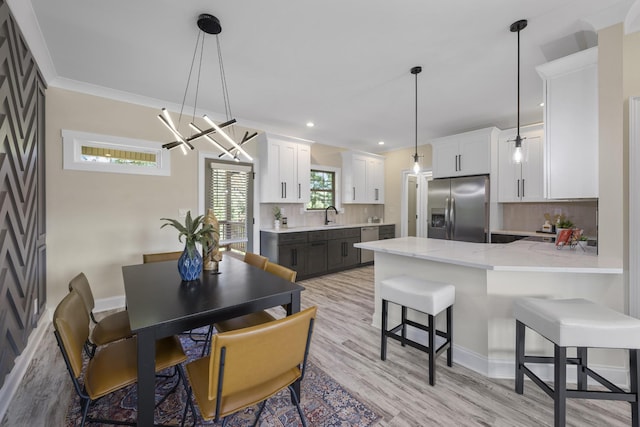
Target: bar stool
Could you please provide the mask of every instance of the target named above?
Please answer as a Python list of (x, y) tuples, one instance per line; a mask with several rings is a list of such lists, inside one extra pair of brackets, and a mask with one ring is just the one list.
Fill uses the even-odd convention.
[[(564, 426), (566, 421), (566, 398), (576, 398), (629, 401), (631, 405), (632, 426), (640, 427), (638, 389), (640, 370), (640, 363), (638, 359), (638, 350), (640, 346), (640, 320), (631, 317), (584, 299), (549, 300), (534, 298), (520, 298), (514, 301), (514, 316), (516, 320), (516, 369), (515, 392), (523, 395), (524, 378), (525, 374), (554, 400), (554, 423), (556, 427)], [(594, 348), (608, 348), (629, 349), (630, 367), (630, 391), (626, 392), (587, 367), (587, 351), (589, 347)], [(554, 357), (525, 356), (525, 327), (532, 329), (554, 344)], [(554, 389), (550, 387), (527, 367), (525, 363), (552, 363), (554, 367)], [(577, 368), (577, 389), (568, 390), (566, 383), (566, 364), (575, 364)], [(610, 391), (587, 391), (587, 380), (590, 376)], [(567, 347), (577, 347), (577, 358), (566, 358)]]
[[(429, 354), (429, 382), (431, 386), (435, 385), (435, 358), (447, 349), (447, 366), (452, 367), (452, 307), (455, 301), (455, 287), (450, 284), (404, 276), (398, 276), (383, 280), (380, 284), (380, 295), (382, 299), (381, 355), (381, 360), (386, 360), (387, 337), (400, 341), (403, 346), (408, 345)], [(401, 306), (401, 323), (393, 328), (387, 330), (388, 316), (388, 305), (389, 301)], [(406, 337), (408, 325), (428, 332), (428, 347)], [(428, 315), (428, 325), (423, 325), (411, 320), (407, 319), (407, 307)], [(437, 330), (435, 323), (435, 317), (446, 309), (446, 332)], [(445, 342), (436, 349), (435, 335), (445, 338)], [(402, 332), (398, 335), (398, 331)]]

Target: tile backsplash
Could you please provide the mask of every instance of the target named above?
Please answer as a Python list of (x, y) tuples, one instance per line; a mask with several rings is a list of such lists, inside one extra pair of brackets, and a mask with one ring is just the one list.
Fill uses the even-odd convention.
[[(272, 208), (277, 205), (284, 211), (283, 216), (287, 218), (288, 227), (314, 226), (323, 225), (325, 212), (323, 211), (303, 211), (301, 214), (302, 204), (279, 204), (261, 203), (260, 224), (261, 228), (273, 228), (273, 219)], [(369, 217), (375, 217), (382, 218), (384, 211), (384, 205), (360, 205), (342, 204), (343, 211), (336, 215), (333, 210), (329, 211), (329, 219), (338, 224), (355, 224), (366, 223)]]
[(508, 230), (514, 230), (533, 231), (540, 230), (545, 220), (545, 213), (550, 214), (552, 218), (557, 214), (563, 215), (574, 223), (576, 227), (583, 229), (586, 235), (592, 237), (597, 237), (597, 214), (598, 208), (597, 201), (574, 201), (570, 202), (536, 203), (508, 203), (502, 204), (503, 212), (503, 224), (502, 228)]

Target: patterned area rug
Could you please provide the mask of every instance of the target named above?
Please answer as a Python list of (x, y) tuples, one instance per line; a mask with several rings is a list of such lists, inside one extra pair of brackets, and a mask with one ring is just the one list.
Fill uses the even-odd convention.
[[(320, 368), (309, 362), (302, 385), (302, 407), (310, 426), (360, 426), (364, 427), (376, 424), (380, 416), (361, 402)], [(95, 418), (105, 418), (126, 421), (135, 421), (136, 414), (137, 392), (135, 384), (96, 401), (89, 408), (89, 416)], [(260, 419), (259, 426), (289, 427), (301, 425), (296, 408), (292, 405), (288, 390), (284, 390), (268, 400)], [(155, 423), (180, 425), (187, 397), (184, 388), (182, 384), (155, 410)], [(226, 425), (230, 427), (251, 426), (255, 420), (256, 405), (230, 416)], [(67, 426), (80, 426), (81, 416), (78, 397), (74, 397), (67, 413)], [(156, 400), (160, 400), (175, 384), (177, 377), (168, 379), (160, 378), (156, 379)], [(201, 347), (186, 336), (180, 338), (190, 361), (200, 357)], [(199, 418), (197, 426), (215, 426), (223, 423), (204, 422)], [(189, 409), (185, 426), (193, 425), (192, 413)]]

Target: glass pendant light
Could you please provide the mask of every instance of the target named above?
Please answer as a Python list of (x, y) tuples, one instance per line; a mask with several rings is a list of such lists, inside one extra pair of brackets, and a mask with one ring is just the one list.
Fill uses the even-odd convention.
[(411, 68), (410, 72), (415, 76), (415, 151), (413, 157), (414, 162), (413, 171), (417, 175), (420, 171), (420, 167), (419, 158), (422, 157), (418, 155), (417, 146), (418, 136), (417, 132), (418, 124), (418, 108), (417, 110), (418, 102), (417, 75), (422, 71), (422, 66), (416, 66)]
[(520, 135), (520, 31), (527, 27), (527, 20), (519, 20), (510, 25), (510, 32), (517, 32), (518, 36), (517, 43), (518, 48), (517, 53), (517, 134), (515, 140), (515, 147), (513, 155), (513, 161), (516, 163), (521, 163), (523, 158), (522, 147), (522, 139)]

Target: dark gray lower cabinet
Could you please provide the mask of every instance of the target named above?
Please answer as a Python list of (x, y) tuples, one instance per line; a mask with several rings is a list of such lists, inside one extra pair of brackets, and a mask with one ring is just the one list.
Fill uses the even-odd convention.
[(302, 279), (358, 266), (360, 261), (360, 250), (352, 246), (360, 241), (360, 228), (347, 228), (345, 229), (323, 230), (304, 232), (278, 233), (266, 231), (261, 231), (260, 248), (261, 255), (268, 257), (270, 261), (291, 268), (297, 272), (297, 279)]
[[(277, 263), (294, 270), (298, 273), (296, 277), (303, 277), (308, 274), (306, 266), (307, 262), (307, 243), (301, 243), (299, 244), (286, 244), (278, 247), (278, 252)], [(268, 258), (274, 263), (272, 256)]]
[(352, 245), (356, 243), (360, 242), (360, 228), (350, 228), (348, 229), (338, 229), (328, 231), (328, 242), (327, 269), (330, 271), (352, 267), (360, 263), (360, 250)]

